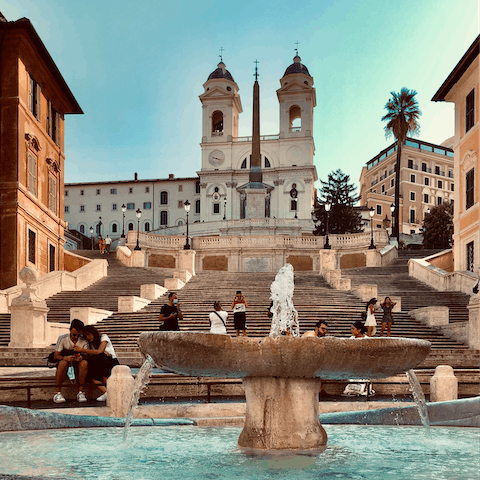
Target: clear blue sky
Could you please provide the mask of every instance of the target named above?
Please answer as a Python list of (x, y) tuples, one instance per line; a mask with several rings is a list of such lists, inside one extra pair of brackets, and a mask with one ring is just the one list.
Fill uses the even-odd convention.
[(275, 93), (285, 69), (292, 63), (296, 41), (300, 41), (299, 54), (315, 80), (317, 103), (314, 120), (315, 160), (319, 178), (325, 179), (330, 171), (340, 167), (357, 184), (362, 165), (393, 141), (385, 139), (381, 118), (391, 91), (406, 87), (418, 91), (417, 98), (422, 111), (420, 139), (438, 144), (454, 134), (453, 105), (431, 102), (431, 98), (479, 33), (479, 2), (474, 0), (320, 0), (297, 2), (280, 0), (231, 2), (213, 0), (209, 2), (146, 0), (134, 3), (121, 0), (70, 1), (60, 0), (0, 0), (0, 9), (9, 21), (27, 17), (32, 22), (85, 113), (66, 117), (66, 182), (100, 181), (132, 179), (136, 171), (140, 178), (164, 178), (170, 173), (180, 176), (194, 176), (200, 167), (201, 105), (198, 97), (208, 76), (217, 66), (220, 46), (224, 48), (224, 62), (238, 84), (244, 111), (240, 117), (240, 135), (251, 135), (252, 88), (255, 58), (259, 61), (261, 96), (261, 134), (276, 134), (279, 130), (278, 100)]

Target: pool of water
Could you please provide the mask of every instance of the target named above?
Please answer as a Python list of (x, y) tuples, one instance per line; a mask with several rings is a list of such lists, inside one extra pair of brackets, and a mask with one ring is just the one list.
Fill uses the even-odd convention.
[(9, 432), (0, 434), (0, 474), (47, 478), (92, 479), (218, 479), (329, 479), (434, 480), (475, 480), (479, 478), (480, 465), (479, 450), (480, 428), (432, 428), (429, 432), (420, 427), (390, 427), (343, 425), (325, 425), (329, 437), (327, 447), (322, 451), (303, 453), (272, 452), (268, 453), (245, 451), (236, 447), (241, 428), (161, 427), (136, 427), (131, 429), (127, 442), (123, 443), (123, 428), (99, 428)]

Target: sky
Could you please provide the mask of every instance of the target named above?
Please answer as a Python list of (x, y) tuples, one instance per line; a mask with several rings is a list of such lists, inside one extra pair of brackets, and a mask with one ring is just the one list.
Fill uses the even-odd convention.
[(251, 135), (254, 61), (258, 60), (261, 95), (261, 135), (279, 134), (279, 111), (276, 93), (285, 70), (293, 61), (297, 41), (299, 54), (315, 81), (317, 104), (314, 115), (315, 164), (319, 179), (326, 180), (328, 173), (339, 168), (357, 185), (362, 166), (395, 140), (385, 138), (383, 117), (390, 92), (406, 87), (418, 91), (417, 98), (421, 110), (419, 139), (438, 144), (454, 135), (454, 108), (452, 104), (431, 102), (431, 99), (479, 33), (479, 0), (320, 0), (297, 2), (280, 0), (231, 2), (213, 0), (206, 2), (179, 0), (145, 0), (135, 3), (122, 0), (83, 0), (79, 2), (60, 0), (0, 0), (0, 10), (9, 21), (25, 17), (31, 20), (85, 114), (66, 116), (65, 152), (66, 156), (65, 183), (130, 180), (137, 171), (140, 179), (166, 178), (171, 173), (178, 177), (194, 177), (201, 166), (202, 109), (199, 98), (209, 74), (216, 69), (222, 47), (224, 62), (239, 87), (243, 110), (239, 122), (239, 136)]

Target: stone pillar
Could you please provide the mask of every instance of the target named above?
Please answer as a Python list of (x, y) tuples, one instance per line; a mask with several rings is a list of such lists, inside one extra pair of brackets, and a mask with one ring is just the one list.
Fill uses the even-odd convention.
[(126, 417), (130, 411), (132, 395), (135, 381), (131, 373), (130, 367), (123, 365), (118, 365), (113, 367), (111, 375), (108, 379), (107, 384), (107, 406), (112, 409), (115, 417)]
[(51, 344), (49, 336), (49, 326), (47, 322), (47, 314), (49, 310), (45, 301), (36, 296), (36, 288), (31, 286), (38, 280), (38, 274), (35, 269), (28, 267), (24, 267), (19, 274), (19, 279), (26, 284), (22, 291), (21, 295), (13, 299), (10, 307), (11, 317), (10, 338), (9, 347), (23, 347), (38, 348), (47, 346)]
[(196, 250), (183, 250), (183, 249), (179, 251), (179, 264), (177, 270), (185, 270), (189, 272), (193, 276), (195, 276), (195, 262)]
[(336, 249), (323, 249), (319, 251), (320, 259), (320, 268), (319, 273), (322, 274), (326, 270), (337, 270), (337, 266)]
[(240, 447), (263, 449), (309, 449), (323, 447), (327, 442), (327, 435), (319, 420), (319, 393), (321, 385), (320, 380), (316, 378), (247, 377), (245, 377), (243, 381), (246, 398), (246, 415), (245, 424), (238, 441)]
[(453, 367), (446, 365), (440, 365), (436, 367), (435, 372), (430, 381), (430, 402), (457, 400), (458, 396), (458, 381), (454, 374)]
[(145, 251), (141, 250), (133, 250), (132, 253), (132, 267), (145, 267), (145, 257), (146, 259)]
[(263, 188), (246, 188), (245, 191), (247, 199), (246, 202), (246, 212), (245, 219), (265, 219), (265, 202), (266, 190)]
[(468, 332), (468, 343), (469, 347), (480, 351), (480, 293), (471, 297), (470, 301), (467, 307), (469, 311)]
[(378, 249), (368, 249), (365, 251), (366, 261), (366, 267), (377, 267), (381, 266), (381, 255)]

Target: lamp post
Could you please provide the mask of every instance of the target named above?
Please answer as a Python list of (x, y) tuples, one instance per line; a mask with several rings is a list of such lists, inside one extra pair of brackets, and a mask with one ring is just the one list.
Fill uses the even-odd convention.
[(142, 213), (140, 209), (138, 208), (136, 212), (137, 220), (137, 241), (134, 250), (141, 250), (140, 246), (139, 245), (139, 224)]
[(326, 229), (326, 241), (324, 245), (324, 249), (331, 249), (331, 245), (329, 243), (329, 213), (331, 208), (331, 204), (330, 201), (327, 201), (324, 206), (325, 210), (327, 214)]
[(184, 202), (184, 206), (186, 213), (186, 242), (184, 246), (184, 250), (190, 250), (191, 248), (190, 244), (189, 243), (189, 213), (191, 205), (188, 199)]
[(372, 208), (371, 206), (369, 210), (371, 229), (371, 243), (369, 247), (369, 249), (376, 249), (376, 246), (374, 245), (373, 236), (373, 217), (375, 213), (373, 206)]
[(91, 240), (91, 250), (93, 250), (94, 249), (93, 234), (94, 229), (92, 225), (89, 229), (90, 230)]
[(121, 207), (122, 214), (123, 216), (122, 231), (121, 238), (125, 238), (125, 218), (126, 206), (124, 203)]
[(226, 220), (226, 210), (227, 200), (225, 196), (224, 203), (224, 215), (223, 220)]
[(392, 235), (393, 237), (394, 227), (394, 217), (395, 205), (392, 203), (390, 207), (391, 212), (392, 230)]

